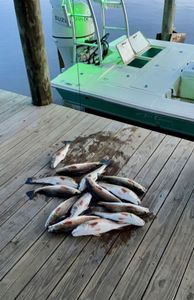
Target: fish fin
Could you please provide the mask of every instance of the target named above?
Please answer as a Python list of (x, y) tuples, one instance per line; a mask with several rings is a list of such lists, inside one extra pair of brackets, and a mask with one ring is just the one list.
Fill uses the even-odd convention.
[(68, 145), (66, 144), (70, 144), (74, 141), (62, 141), (63, 144)]
[(113, 160), (111, 159), (104, 159), (100, 160), (100, 163), (108, 166), (109, 165), (113, 163)]
[(52, 158), (50, 163), (50, 167), (51, 169), (55, 169), (54, 162), (54, 158)]
[(53, 225), (51, 225), (47, 227), (49, 233), (50, 232), (54, 232), (54, 230), (52, 226)]
[(26, 194), (29, 198), (31, 200), (34, 198), (35, 194), (33, 190), (31, 191), (26, 192)]
[(31, 177), (27, 178), (27, 180), (25, 182), (25, 184), (32, 184), (33, 182), (33, 177)]

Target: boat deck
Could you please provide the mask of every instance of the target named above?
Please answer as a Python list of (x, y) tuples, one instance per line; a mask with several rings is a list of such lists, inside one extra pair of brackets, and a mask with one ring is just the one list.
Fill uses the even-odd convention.
[[(73, 299), (104, 299), (131, 299), (135, 300), (146, 299), (170, 299), (194, 299), (194, 183), (194, 146), (192, 142), (125, 124), (53, 104), (45, 107), (33, 107), (29, 98), (0, 90), (0, 169), (1, 183), (0, 210), (0, 299)], [(49, 213), (59, 203), (59, 199), (40, 197), (30, 201), (25, 194), (31, 187), (24, 184), (27, 177), (54, 174), (49, 165), (51, 154), (62, 146), (63, 140), (74, 140), (73, 144), (67, 158), (68, 162), (90, 161), (108, 157), (114, 159), (114, 164), (108, 169), (108, 174), (117, 174), (134, 178), (148, 189), (142, 200), (144, 205), (150, 208), (154, 216), (148, 220), (143, 228), (105, 234), (100, 237), (92, 237), (74, 238), (65, 234), (53, 235), (45, 231), (44, 224)]]
[[(150, 50), (157, 49), (162, 50), (151, 58), (144, 55), (149, 51), (140, 51), (135, 59), (131, 63), (137, 60), (147, 62), (144, 66), (140, 65), (125, 65), (122, 61), (117, 49), (116, 45), (124, 40), (126, 36), (122, 36), (110, 43), (109, 55), (103, 61), (102, 65), (78, 63), (65, 70), (52, 80), (52, 85), (67, 102), (84, 108), (118, 117), (123, 121), (134, 122), (140, 126), (144, 124), (157, 130), (176, 134), (194, 138), (193, 123), (194, 125), (194, 97), (193, 81), (194, 75), (194, 45), (179, 43), (175, 43), (151, 39), (149, 40)], [(132, 37), (139, 36), (136, 32)]]

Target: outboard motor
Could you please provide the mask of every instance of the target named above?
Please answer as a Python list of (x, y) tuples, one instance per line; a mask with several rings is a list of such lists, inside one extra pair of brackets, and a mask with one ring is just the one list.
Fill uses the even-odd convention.
[[(61, 69), (63, 67), (67, 68), (73, 65), (73, 52), (74, 46), (73, 33), (72, 18), (74, 18), (75, 33), (75, 38), (77, 43), (82, 43), (93, 39), (95, 30), (94, 29), (94, 25), (90, 10), (87, 4), (81, 1), (75, 0), (50, 0), (52, 7), (52, 33), (56, 46), (58, 50), (60, 65)], [(77, 53), (81, 54), (85, 47), (81, 45), (82, 46), (77, 47)]]

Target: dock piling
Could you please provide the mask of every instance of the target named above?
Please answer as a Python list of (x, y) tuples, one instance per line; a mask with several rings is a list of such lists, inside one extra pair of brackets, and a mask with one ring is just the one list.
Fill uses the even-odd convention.
[(176, 6), (175, 0), (165, 0), (164, 6), (163, 19), (162, 26), (162, 30), (161, 39), (163, 40), (170, 41), (171, 36), (173, 32), (174, 26), (174, 22)]
[(28, 78), (31, 92), (32, 100), (32, 104), (39, 106), (50, 104), (52, 101), (51, 87), (50, 80), (49, 71), (46, 52), (44, 42), (44, 37), (40, 9), (40, 4), (39, 0), (32, 0), (28, 1), (24, 0), (14, 0), (14, 3), (20, 37), (23, 50)]

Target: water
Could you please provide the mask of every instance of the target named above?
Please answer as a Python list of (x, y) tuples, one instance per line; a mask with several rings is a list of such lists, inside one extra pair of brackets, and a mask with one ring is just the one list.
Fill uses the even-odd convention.
[[(25, 67), (20, 41), (18, 31), (14, 9), (13, 0), (1, 0), (0, 19), (0, 88), (26, 95), (30, 95), (29, 87)], [(139, 30), (143, 32), (146, 37), (155, 38), (157, 32), (161, 31), (163, 7), (164, 0), (127, 0), (126, 5), (129, 19), (130, 31), (132, 33)], [(55, 46), (52, 39), (51, 28), (51, 6), (49, 0), (40, 0), (44, 31), (45, 35), (45, 39), (51, 78), (54, 78), (59, 72), (58, 60)], [(194, 2), (190, 0), (177, 0), (177, 4), (175, 25), (178, 32), (187, 32), (187, 37), (186, 42), (194, 44)], [(120, 20), (118, 14), (111, 14), (111, 23), (118, 23)], [(54, 93), (55, 101), (59, 103), (61, 99)]]

